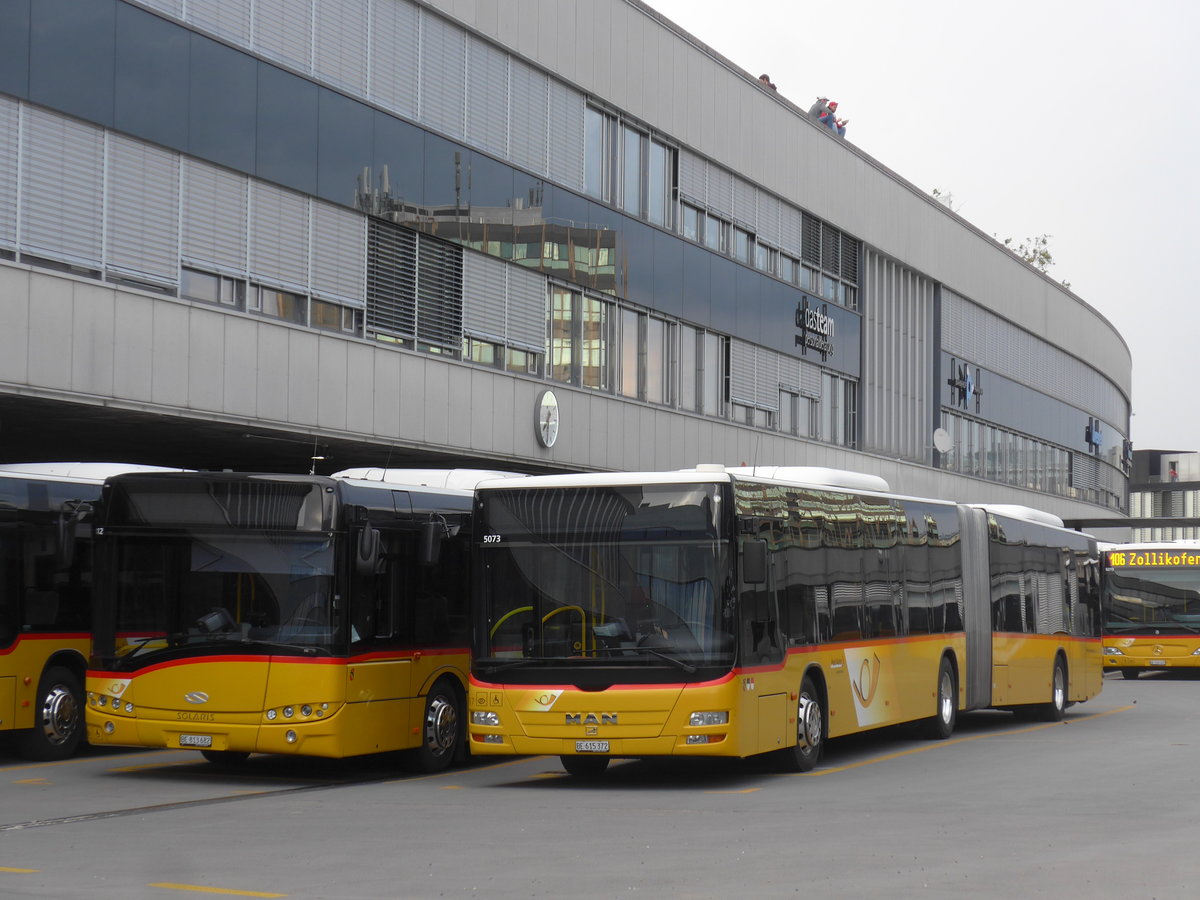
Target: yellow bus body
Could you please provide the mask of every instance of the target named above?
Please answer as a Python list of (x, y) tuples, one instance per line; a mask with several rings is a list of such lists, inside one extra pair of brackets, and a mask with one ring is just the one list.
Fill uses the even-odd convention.
[(1110, 635), (1104, 637), (1104, 646), (1120, 652), (1118, 656), (1106, 651), (1103, 663), (1105, 670), (1146, 670), (1176, 668), (1200, 668), (1200, 634), (1126, 635)]
[(91, 651), (91, 636), (83, 633), (20, 634), (11, 646), (0, 649), (0, 731), (22, 730), (34, 727), (38, 700), (37, 694), (42, 675), (53, 665), (62, 665), (81, 675)]
[(469, 661), (466, 649), (416, 652), (335, 659), (303, 659), (291, 656), (242, 656), (183, 659), (128, 673), (88, 672), (86, 717), (89, 741), (97, 745), (138, 746), (338, 758), (414, 748), (421, 743), (425, 696), (438, 678), (449, 675), (465, 690)]
[[(503, 685), (471, 680), (470, 710), (496, 712), (498, 725), (470, 724), (471, 751), (478, 754), (577, 755), (578, 741), (608, 741), (604, 755), (615, 757), (675, 756), (745, 757), (795, 745), (797, 733), (797, 700), (802, 678), (808, 674), (826, 691), (828, 706), (828, 737), (834, 738), (935, 716), (941, 658), (949, 656), (957, 674), (959, 711), (966, 707), (965, 678), (961, 675), (967, 639), (962, 633), (792, 649), (781, 666), (737, 669), (727, 676), (704, 684), (616, 686), (603, 691), (584, 691), (569, 685)], [(1099, 693), (1102, 677), (1099, 639), (1057, 635), (998, 635), (993, 636), (993, 707), (1045, 703), (1051, 695), (1055, 657), (1061, 655), (1067, 664), (1069, 702), (1083, 702)], [(728, 712), (728, 724), (696, 726), (688, 723), (693, 712)]]

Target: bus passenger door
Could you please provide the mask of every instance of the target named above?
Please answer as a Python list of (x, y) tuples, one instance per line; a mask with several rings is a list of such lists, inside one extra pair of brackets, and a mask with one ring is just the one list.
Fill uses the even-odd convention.
[(770, 548), (771, 542), (747, 538), (741, 544), (744, 563), (751, 556), (766, 556), (766, 566), (760, 568), (757, 564), (743, 565), (738, 607), (740, 627), (739, 642), (743, 690), (753, 693), (752, 722), (743, 724), (742, 736), (747, 753), (775, 750), (786, 746), (789, 729), (788, 677), (785, 667), (785, 639), (781, 629), (773, 569), (774, 553)]
[(405, 747), (410, 728), (408, 699), (413, 695), (412, 678), (413, 653), (404, 572), (407, 563), (404, 542), (412, 539), (393, 530), (380, 534), (379, 562), (374, 573), (356, 573), (353, 578), (349, 616), (350, 626), (349, 658), (346, 676), (347, 726), (342, 730), (347, 754), (386, 752)]

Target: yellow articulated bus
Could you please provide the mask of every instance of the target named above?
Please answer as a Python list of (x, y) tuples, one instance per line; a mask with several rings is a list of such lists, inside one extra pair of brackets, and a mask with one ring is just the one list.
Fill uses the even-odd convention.
[(408, 750), (419, 769), (436, 772), (465, 751), (465, 702), (468, 673), (468, 561), (472, 491), (478, 480), (507, 474), (472, 470), (360, 470), (329, 477), (224, 473), (119, 476), (106, 482), (96, 521), (95, 645), (86, 683), (88, 736), (93, 744), (199, 749), (214, 764), (237, 765), (253, 752), (328, 757)]
[(1200, 668), (1200, 543), (1192, 541), (1140, 543), (1101, 546), (1102, 565), (1104, 640), (1104, 666), (1106, 670), (1119, 670), (1125, 678), (1137, 678), (1141, 672), (1173, 668)]
[(545, 476), (481, 485), (476, 493), (470, 741), (473, 754), (557, 754), (569, 774), (598, 776), (614, 757), (745, 757), (771, 752), (790, 771), (811, 770), (828, 739), (904, 722), (923, 722), (930, 737), (949, 737), (959, 711), (995, 707), (1058, 721), (1068, 705), (1094, 697), (1102, 687), (1097, 544), (1053, 518), (1022, 507), (982, 507), (896, 496), (880, 478), (820, 469), (704, 466), (682, 472)]
[(57, 760), (74, 755), (84, 734), (83, 678), (91, 648), (90, 609), (92, 575), (87, 523), (106, 476), (120, 472), (153, 468), (120, 464), (66, 462), (0, 465), (0, 732), (13, 734), (15, 751), (32, 760)]

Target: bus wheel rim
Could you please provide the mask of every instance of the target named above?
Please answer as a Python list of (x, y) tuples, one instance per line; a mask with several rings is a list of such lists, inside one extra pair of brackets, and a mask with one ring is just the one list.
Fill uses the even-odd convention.
[(63, 685), (54, 685), (47, 693), (41, 708), (41, 718), (43, 733), (50, 743), (58, 745), (69, 741), (78, 727), (78, 710), (73, 693)]
[(431, 700), (426, 718), (426, 743), (429, 750), (436, 756), (441, 756), (453, 750), (456, 740), (458, 727), (457, 714), (454, 705), (441, 695)]
[(953, 712), (953, 704), (954, 702), (952, 684), (951, 678), (949, 672), (943, 672), (940, 684), (939, 697), (939, 712), (942, 721), (946, 723), (950, 722)]
[(819, 703), (806, 693), (802, 693), (799, 703), (799, 716), (798, 742), (803, 750), (815, 749), (821, 743), (821, 717)]

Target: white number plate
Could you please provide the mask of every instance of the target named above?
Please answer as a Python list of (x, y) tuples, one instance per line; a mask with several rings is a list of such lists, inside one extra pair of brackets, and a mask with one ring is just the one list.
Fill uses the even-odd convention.
[(1153, 666), (1163, 666), (1167, 665), (1167, 661), (1158, 659), (1149, 659), (1149, 664)]
[(609, 741), (605, 740), (581, 740), (576, 742), (575, 748), (577, 753), (605, 753), (609, 752)]
[(181, 734), (179, 738), (179, 745), (182, 747), (195, 747), (210, 748), (212, 745), (212, 736), (208, 735), (197, 735)]

